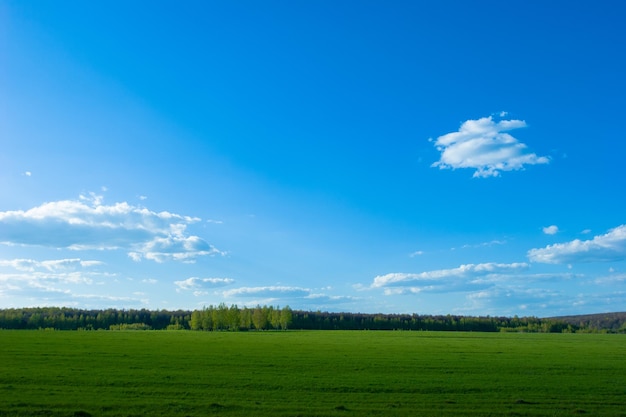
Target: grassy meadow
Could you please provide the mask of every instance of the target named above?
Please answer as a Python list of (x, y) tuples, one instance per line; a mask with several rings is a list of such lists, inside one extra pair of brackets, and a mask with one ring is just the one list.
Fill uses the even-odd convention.
[(56, 332), (52, 331), (0, 331), (0, 416), (378, 416), (568, 416), (585, 414), (596, 416), (626, 416), (626, 336), (601, 334), (450, 333), (438, 332), (329, 331), (245, 332), (141, 331)]

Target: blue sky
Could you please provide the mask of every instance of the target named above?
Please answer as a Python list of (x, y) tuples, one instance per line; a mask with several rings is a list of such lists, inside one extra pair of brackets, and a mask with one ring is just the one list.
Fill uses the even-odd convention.
[(623, 125), (626, 93), (626, 6), (619, 2), (460, 1), (422, 2), (325, 1), (211, 2), (27, 2), (0, 0), (0, 307), (49, 306), (105, 308), (193, 309), (222, 302), (244, 306), (270, 304), (310, 310), (395, 313), (545, 316), (626, 310), (626, 149)]

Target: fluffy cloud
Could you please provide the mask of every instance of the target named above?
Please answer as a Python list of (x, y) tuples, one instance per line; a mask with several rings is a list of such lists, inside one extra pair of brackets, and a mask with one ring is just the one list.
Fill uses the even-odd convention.
[(186, 226), (201, 220), (199, 218), (184, 216), (164, 211), (155, 212), (143, 207), (132, 206), (125, 202), (105, 205), (101, 196), (93, 194), (88, 196), (82, 196), (77, 200), (65, 200), (45, 203), (25, 211), (20, 210), (0, 212), (0, 243), (11, 245), (27, 245), (80, 250), (96, 249), (101, 250), (126, 249), (133, 260), (149, 259), (155, 261), (174, 260), (192, 262), (200, 256), (224, 254), (199, 237), (187, 235)]
[(553, 225), (545, 227), (542, 229), (544, 234), (551, 235), (558, 233), (559, 228), (555, 225)]
[(501, 120), (496, 123), (491, 116), (473, 120), (468, 120), (463, 123), (457, 132), (448, 133), (437, 138), (434, 144), (441, 153), (440, 160), (430, 165), (442, 169), (470, 168), (475, 169), (474, 177), (484, 177), (499, 176), (501, 171), (522, 170), (524, 165), (545, 164), (549, 162), (548, 157), (541, 157), (527, 151), (527, 146), (506, 132), (514, 129), (526, 127), (526, 123), (521, 120)]
[(497, 280), (504, 274), (510, 274), (528, 269), (528, 263), (513, 263), (509, 264), (495, 263), (483, 263), (481, 264), (466, 264), (457, 268), (422, 272), (423, 273), (392, 273), (375, 277), (370, 288), (383, 288), (386, 295), (413, 294), (424, 292), (432, 292), (475, 290), (493, 285), (491, 281)]
[(528, 258), (533, 262), (557, 264), (620, 261), (626, 259), (626, 225), (621, 225), (602, 235), (596, 236), (592, 239), (583, 241), (578, 239), (569, 242), (549, 245), (544, 248), (531, 249), (528, 253)]
[(179, 236), (156, 237), (152, 240), (143, 244), (139, 245), (139, 251), (129, 252), (129, 256), (136, 261), (140, 260), (143, 257), (160, 263), (167, 260), (174, 260), (186, 262), (194, 262), (197, 257), (201, 256), (224, 255), (225, 252), (220, 251), (202, 239), (196, 236), (187, 236), (177, 235)]

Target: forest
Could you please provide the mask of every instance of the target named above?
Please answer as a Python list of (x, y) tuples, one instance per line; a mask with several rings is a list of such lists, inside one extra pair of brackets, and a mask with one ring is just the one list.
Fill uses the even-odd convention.
[[(44, 307), (0, 309), (0, 329), (95, 330), (185, 330), (208, 331), (291, 330), (388, 330), (443, 331), (509, 332), (559, 333), (568, 332), (589, 332), (626, 333), (626, 316), (621, 314), (620, 320), (613, 319), (610, 326), (603, 326), (602, 315), (593, 315), (599, 319), (576, 320), (576, 316), (560, 318), (470, 316), (444, 315), (340, 313), (332, 312), (293, 310), (287, 306), (283, 307), (273, 306), (240, 307), (223, 303), (216, 306), (211, 305), (200, 310), (179, 310), (117, 309), (91, 310), (61, 307)], [(606, 313), (614, 315), (622, 313)]]

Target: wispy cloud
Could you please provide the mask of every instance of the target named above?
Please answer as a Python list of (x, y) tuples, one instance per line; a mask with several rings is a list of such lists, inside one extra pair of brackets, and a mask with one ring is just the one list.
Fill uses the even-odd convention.
[(613, 274), (611, 270), (609, 275), (596, 278), (594, 282), (601, 285), (621, 285), (626, 283), (626, 273)]
[(303, 297), (311, 295), (311, 290), (306, 288), (287, 286), (262, 286), (260, 287), (243, 287), (225, 291), (222, 293), (226, 297), (278, 297), (276, 296), (285, 297), (285, 296), (292, 297)]
[(475, 120), (468, 120), (462, 123), (458, 131), (439, 136), (434, 143), (436, 147), (441, 153), (440, 160), (430, 165), (442, 169), (470, 168), (475, 170), (473, 177), (490, 177), (499, 176), (502, 171), (521, 170), (526, 165), (545, 164), (549, 162), (548, 158), (529, 152), (526, 145), (520, 142), (513, 136), (506, 132), (527, 126), (525, 121), (519, 120), (506, 120), (494, 121), (493, 115)]
[(109, 306), (113, 305), (122, 306), (131, 306), (144, 305), (148, 304), (148, 300), (144, 298), (140, 298), (124, 296), (114, 296), (98, 294), (72, 294), (72, 299), (87, 300)]
[(79, 266), (82, 267), (89, 267), (101, 265), (104, 265), (104, 262), (92, 260), (82, 260), (78, 258), (73, 258), (71, 259), (64, 259), (39, 261), (31, 259), (22, 259), (0, 260), (0, 267), (10, 267), (19, 271), (24, 271), (33, 272), (38, 269), (42, 269), (48, 271), (55, 271), (73, 269)]
[(549, 307), (555, 307), (563, 302), (563, 292), (551, 289), (541, 288), (507, 287), (495, 287), (470, 293), (466, 297), (467, 303), (458, 310), (462, 312), (471, 312), (480, 311), (484, 313), (513, 314), (518, 314), (527, 311), (539, 311), (547, 309)]
[[(503, 245), (507, 243), (506, 241), (502, 240), (490, 240), (492, 241), (483, 242), (475, 244), (466, 244), (461, 247), (461, 249), (488, 247), (489, 247), (497, 245)], [(453, 251), (456, 248), (452, 248)]]
[(209, 288), (214, 288), (229, 285), (235, 282), (234, 279), (228, 278), (205, 278), (191, 277), (184, 280), (174, 282), (175, 286), (177, 287), (176, 291), (180, 292), (181, 291), (193, 290), (195, 295), (203, 295), (205, 290)]
[[(48, 305), (53, 306), (79, 306), (83, 308), (113, 308), (144, 307), (149, 303), (148, 298), (136, 292), (131, 293), (120, 289), (116, 283), (120, 278), (116, 273), (103, 270), (104, 262), (75, 258), (44, 260), (22, 259), (0, 259), (0, 303), (5, 306), (19, 307)], [(143, 283), (157, 283), (153, 280), (142, 280)], [(132, 294), (142, 297), (128, 296)]]
[(226, 290), (221, 293), (222, 297), (242, 305), (253, 307), (257, 305), (297, 305), (298, 308), (314, 310), (325, 309), (335, 310), (344, 308), (349, 305), (353, 305), (359, 298), (343, 295), (335, 295), (326, 293), (332, 288), (322, 288), (314, 289), (295, 286), (272, 285), (270, 286), (244, 287)]
[(0, 294), (11, 299), (17, 297), (36, 300), (49, 304), (60, 303), (64, 305), (69, 305), (76, 300), (74, 291), (79, 288), (84, 288), (106, 280), (114, 279), (116, 274), (99, 271), (97, 267), (104, 264), (98, 261), (83, 260), (77, 258), (73, 259), (46, 260), (40, 261), (29, 259), (22, 259), (0, 260)]
[(611, 230), (605, 234), (596, 236), (592, 239), (588, 240), (582, 240), (576, 239), (569, 242), (549, 245), (544, 248), (531, 249), (528, 253), (528, 258), (533, 262), (556, 264), (582, 263), (597, 262), (620, 261), (626, 259), (626, 225), (621, 225)]
[(11, 245), (39, 246), (77, 250), (105, 250), (126, 249), (133, 260), (149, 259), (159, 262), (167, 260), (177, 260), (192, 263), (197, 257), (224, 254), (198, 236), (189, 235), (186, 230), (188, 225), (198, 222), (199, 218), (180, 215), (164, 211), (156, 212), (124, 202), (108, 205), (104, 204), (101, 196), (92, 193), (88, 195), (81, 195), (78, 200), (65, 200), (49, 202), (25, 211), (21, 210), (0, 212), (0, 243)]
[(559, 232), (558, 226), (554, 225), (550, 225), (552, 226), (543, 227), (543, 233), (549, 235), (553, 235)]
[(468, 264), (455, 268), (429, 271), (418, 273), (391, 273), (375, 277), (370, 288), (383, 288), (386, 295), (413, 293), (418, 293), (426, 291), (434, 292), (447, 291), (457, 291), (471, 289), (476, 289), (481, 286), (489, 286), (489, 280), (493, 280), (504, 274), (514, 273), (528, 269), (529, 265), (525, 263), (513, 263), (509, 264), (495, 263), (484, 263), (480, 264)]

